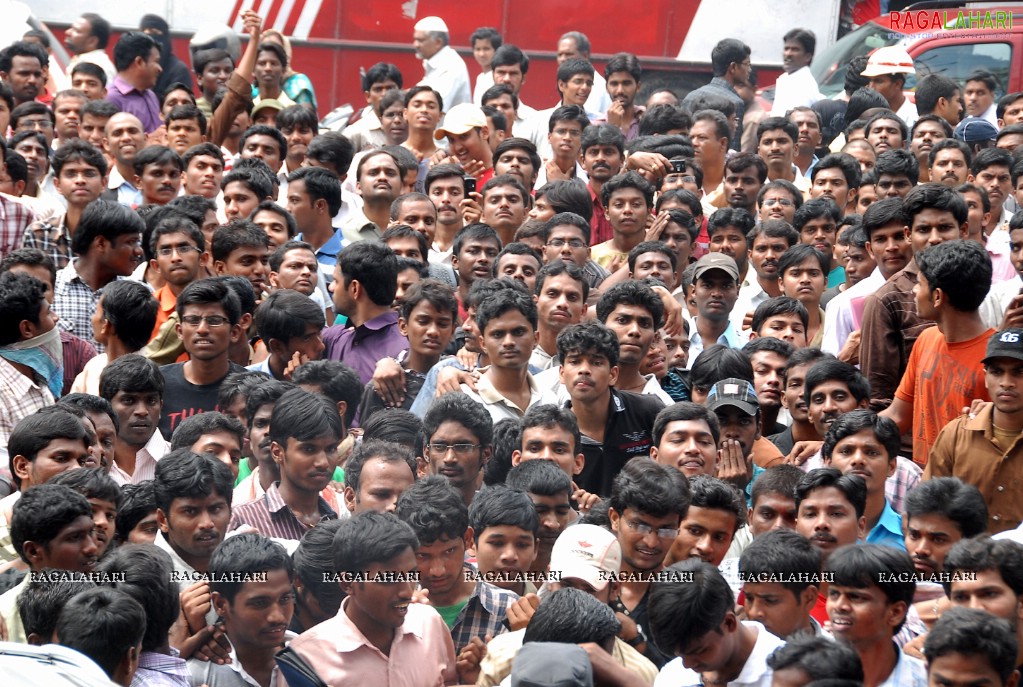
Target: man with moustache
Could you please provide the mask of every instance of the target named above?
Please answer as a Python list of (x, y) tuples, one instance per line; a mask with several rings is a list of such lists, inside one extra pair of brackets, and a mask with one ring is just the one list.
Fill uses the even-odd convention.
[(590, 221), (591, 228), (590, 245), (597, 245), (613, 239), (612, 226), (606, 215), (601, 192), (604, 183), (620, 173), (624, 159), (624, 150), (625, 138), (615, 125), (601, 124), (585, 128), (583, 133), (581, 149), (582, 157), (582, 165), (588, 177), (587, 187), (593, 204), (593, 215)]
[(935, 142), (928, 154), (928, 178), (932, 181), (954, 188), (966, 183), (972, 161), (972, 153), (968, 145), (956, 138), (948, 137)]

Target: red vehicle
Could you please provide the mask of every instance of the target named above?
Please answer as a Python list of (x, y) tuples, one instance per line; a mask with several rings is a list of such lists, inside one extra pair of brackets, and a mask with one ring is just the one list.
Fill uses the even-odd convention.
[[(782, 36), (794, 21), (817, 32), (819, 49), (831, 44), (837, 34), (840, 0), (773, 0), (769, 3), (746, 0), (647, 0), (637, 12), (619, 0), (593, 0), (582, 7), (576, 0), (494, 0), (474, 4), (470, 13), (459, 0), (377, 0), (372, 3), (356, 3), (351, 0), (281, 0), (217, 2), (206, 0), (169, 0), (152, 9), (164, 15), (172, 27), (178, 56), (188, 61), (187, 41), (197, 31), (218, 26), (240, 29), (240, 12), (256, 5), (268, 28), (276, 28), (292, 39), (295, 69), (307, 74), (314, 83), (321, 116), (344, 102), (362, 106), (360, 71), (379, 61), (391, 61), (401, 69), (407, 86), (419, 81), (424, 70), (411, 45), (414, 22), (427, 15), (441, 16), (449, 26), (452, 45), (465, 57), (472, 79), (479, 71), (467, 41), (475, 27), (495, 26), (507, 42), (520, 46), (532, 59), (522, 98), (535, 107), (549, 107), (555, 99), (556, 44), (566, 30), (583, 31), (591, 40), (595, 65), (600, 69), (613, 52), (626, 51), (639, 55), (645, 70), (644, 92), (667, 85), (683, 93), (710, 80), (709, 56), (712, 44), (729, 35), (750, 44), (762, 85), (770, 85), (780, 71)], [(87, 8), (106, 18), (118, 31), (137, 26), (140, 16), (150, 9), (112, 0), (93, 0)], [(85, 8), (57, 0), (33, 0), (35, 13), (60, 36)]]

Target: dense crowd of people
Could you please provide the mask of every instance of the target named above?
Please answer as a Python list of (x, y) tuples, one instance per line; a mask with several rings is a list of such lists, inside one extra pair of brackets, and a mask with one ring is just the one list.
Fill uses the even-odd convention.
[(321, 130), (312, 80), (296, 70), (289, 40), (246, 10), (244, 51), (208, 46), (186, 63), (172, 54), (168, 22), (152, 14), (113, 41), (107, 20), (85, 13), (66, 31), (67, 72), (50, 60), (46, 34), (31, 31), (0, 54), (0, 237), (0, 675), (34, 675), (3, 684), (41, 684), (43, 671), (69, 665), (78, 682), (129, 686), (518, 685), (917, 687), (923, 685), (1016, 686), (1023, 652), (1023, 156), (1023, 96), (980, 69), (961, 82), (919, 69), (901, 46), (880, 47), (845, 64), (845, 92), (825, 99), (809, 68), (817, 41), (799, 27), (782, 36), (784, 70), (769, 101), (759, 94), (749, 46), (727, 37), (712, 50), (713, 80), (686, 94), (644, 87), (640, 59), (620, 52), (595, 70), (586, 35), (569, 31), (557, 43), (557, 102), (534, 110), (520, 99), (530, 57), (489, 27), (468, 37), (480, 70), (474, 82), (441, 17), (418, 20), (413, 38), (423, 75), (381, 62), (363, 72), (363, 106), (340, 132)]

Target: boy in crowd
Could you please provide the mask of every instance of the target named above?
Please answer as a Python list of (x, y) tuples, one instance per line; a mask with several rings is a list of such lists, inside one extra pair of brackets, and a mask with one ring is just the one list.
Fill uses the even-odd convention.
[(100, 151), (80, 139), (65, 140), (53, 157), (52, 162), (54, 185), (63, 198), (67, 206), (67, 212), (57, 217), (32, 223), (25, 230), (21, 243), (22, 248), (37, 248), (52, 259), (58, 269), (63, 269), (72, 257), (71, 242), (86, 207), (100, 196), (106, 185), (108, 164)]
[(537, 554), (530, 568), (531, 572), (541, 573), (547, 570), (550, 560), (552, 548), (558, 536), (578, 517), (571, 505), (571, 499), (574, 491), (571, 480), (552, 460), (528, 460), (509, 471), (505, 482), (509, 487), (525, 491), (532, 501), (540, 522), (540, 528), (537, 540)]
[(171, 449), (188, 448), (197, 453), (212, 455), (231, 469), (233, 477), (237, 482), (240, 466), (245, 429), (238, 420), (217, 411), (207, 411), (190, 417), (179, 423), (172, 436)]
[[(399, 354), (405, 375), (405, 398), (399, 407), (408, 410), (415, 400), (429, 371), (438, 363), (454, 336), (457, 319), (457, 303), (453, 290), (445, 284), (434, 280), (426, 280), (411, 287), (402, 300), (398, 324), (399, 332), (409, 340), (409, 350), (404, 354)], [(364, 424), (375, 412), (384, 408), (384, 404), (372, 381), (366, 386), (359, 409), (360, 426)]]
[(216, 410), (219, 388), (229, 373), (243, 372), (244, 368), (230, 361), (229, 346), (241, 336), (240, 320), (241, 316), (240, 302), (232, 289), (222, 282), (211, 280), (202, 280), (191, 284), (183, 290), (177, 299), (176, 307), (179, 321), (176, 330), (190, 359), (186, 362), (161, 366), (160, 372), (164, 379), (163, 402), (160, 430), (166, 439), (172, 435), (179, 422), (198, 413)]
[(927, 671), (930, 685), (966, 684), (977, 684), (981, 682), (999, 687), (1014, 687), (1018, 682), (1020, 673), (1016, 668), (1019, 643), (1011, 625), (981, 610), (964, 608), (951, 610), (945, 613), (927, 636), (924, 651), (927, 661)]
[[(826, 565), (831, 554), (840, 547), (857, 543), (865, 534), (866, 485), (861, 477), (841, 474), (836, 468), (819, 468), (806, 473), (797, 486), (795, 492), (797, 512), (795, 530), (821, 550), (822, 563)], [(813, 616), (822, 623), (828, 619), (815, 610)]]
[(804, 203), (795, 214), (793, 226), (800, 236), (800, 243), (815, 248), (825, 257), (826, 265), (825, 269), (826, 283), (825, 289), (844, 282), (845, 278), (844, 268), (836, 261), (834, 245), (837, 241), (838, 230), (837, 226), (842, 216), (839, 206), (827, 198), (818, 198)]
[(121, 499), (120, 487), (108, 476), (105, 468), (89, 468), (81, 470), (67, 470), (57, 475), (50, 483), (68, 486), (85, 496), (91, 506), (96, 529), (94, 534), (97, 545), (97, 558), (101, 558), (112, 549), (115, 537), (116, 518)]
[(137, 483), (154, 477), (157, 462), (167, 453), (168, 446), (158, 428), (162, 409), (165, 384), (163, 376), (155, 363), (137, 354), (129, 354), (111, 362), (102, 372), (99, 384), (99, 395), (110, 403), (118, 417), (118, 432), (115, 448), (114, 462), (110, 467), (111, 477), (120, 484)]
[[(631, 619), (641, 630), (651, 629), (656, 605), (651, 592), (651, 576), (664, 570), (665, 557), (679, 532), (679, 527), (691, 502), (689, 481), (679, 471), (648, 461), (637, 459), (628, 462), (614, 480), (608, 511), (612, 532), (616, 533), (622, 552), (621, 572), (628, 577), (621, 584), (619, 600), (612, 602), (613, 609)], [(642, 634), (639, 643), (644, 645), (643, 654), (660, 668), (671, 659), (660, 641), (649, 641)]]
[(685, 561), (669, 568), (666, 573), (691, 576), (691, 582), (659, 581), (652, 585), (650, 612), (650, 629), (659, 648), (668, 655), (676, 657), (664, 667), (658, 677), (658, 683), (683, 685), (702, 684), (712, 681), (717, 684), (767, 684), (772, 672), (767, 665), (768, 656), (784, 644), (783, 640), (770, 633), (762, 624), (752, 621), (740, 621), (734, 613), (734, 597), (721, 573), (711, 565), (702, 561)]
[(119, 277), (127, 277), (134, 271), (141, 258), (141, 235), (145, 228), (143, 221), (136, 213), (115, 203), (99, 200), (91, 202), (83, 212), (71, 241), (71, 250), (77, 256), (58, 272), (55, 284), (53, 309), (60, 317), (60, 327), (76, 334), (96, 346), (97, 351), (103, 352), (103, 347), (94, 342), (91, 318), (100, 297), (102, 288)]
[(537, 275), (533, 298), (537, 305), (538, 315), (538, 338), (530, 359), (530, 364), (542, 370), (561, 364), (556, 343), (557, 336), (565, 327), (582, 321), (586, 301), (589, 295), (590, 287), (581, 269), (574, 264), (554, 259), (541, 269)]
[(217, 275), (226, 275), (246, 278), (250, 283), (258, 301), (262, 299), (267, 286), (269, 251), (269, 239), (265, 231), (247, 219), (237, 219), (215, 230), (211, 245), (211, 253), (213, 264), (213, 269)]
[(130, 543), (135, 544), (154, 543), (159, 531), (156, 514), (157, 509), (152, 480), (135, 485), (123, 485), (121, 489), (122, 499), (117, 513), (116, 526), (116, 537), (118, 544)]
[(792, 345), (783, 340), (768, 336), (755, 338), (743, 348), (743, 352), (749, 355), (754, 374), (754, 388), (761, 414), (760, 432), (765, 437), (784, 431), (785, 426), (779, 423), (778, 419), (782, 409), (784, 372), (788, 362), (795, 350)]
[(743, 495), (737, 488), (714, 477), (706, 475), (699, 475), (690, 479), (691, 497), (690, 506), (679, 528), (679, 532), (664, 562), (670, 564), (689, 558), (698, 558), (718, 567), (731, 545), (733, 537), (737, 530), (745, 524), (747, 508)]
[(536, 592), (537, 588), (527, 577), (536, 555), (539, 530), (539, 519), (530, 499), (523, 491), (511, 489), (504, 485), (497, 485), (482, 488), (474, 497), (468, 508), (469, 522), (472, 528), (479, 572), (497, 586), (520, 596)]
[(471, 503), (482, 479), (482, 469), (492, 455), (493, 421), (484, 407), (463, 393), (448, 393), (437, 398), (431, 405), (423, 419), (423, 464), (419, 469), (420, 474), (439, 474), (445, 477), (459, 490), (466, 505)]
[(809, 614), (817, 602), (821, 581), (815, 574), (821, 569), (821, 551), (800, 534), (790, 529), (780, 529), (767, 532), (758, 537), (743, 551), (738, 564), (739, 579), (742, 583), (743, 603), (748, 620), (762, 623), (768, 631), (778, 637), (788, 639), (803, 636), (822, 636), (822, 626)]
[[(578, 420), (583, 439), (581, 450), (585, 457), (583, 468), (576, 481), (583, 490), (600, 495), (609, 494), (616, 475), (631, 458), (648, 453), (651, 445), (650, 432), (657, 414), (664, 406), (660, 401), (647, 395), (618, 390), (615, 386), (619, 376), (619, 344), (614, 332), (605, 326), (592, 322), (569, 326), (558, 337), (559, 355), (563, 361), (559, 374), (571, 400), (571, 410)], [(640, 330), (639, 315), (629, 327), (631, 331)], [(640, 348), (638, 343), (630, 343), (632, 349)]]
[(292, 289), (308, 297), (322, 309), (332, 314), (332, 306), (328, 305), (323, 295), (330, 292), (321, 282), (316, 254), (308, 243), (290, 238), (282, 243), (275, 242), (277, 246), (268, 259), (269, 274), (268, 279), (271, 290)]
[(221, 181), (221, 188), (223, 193), (224, 211), (225, 216), (228, 221), (247, 218), (251, 216), (261, 202), (265, 200), (272, 200), (273, 188), (269, 180), (265, 178), (254, 169), (235, 169), (224, 175)]
[[(328, 684), (339, 684), (354, 681), (371, 681), (386, 673), (417, 685), (425, 679), (438, 684), (453, 684), (456, 678), (454, 652), (450, 632), (441, 615), (428, 605), (412, 603), (417, 565), (415, 552), (420, 544), (413, 530), (393, 515), (370, 512), (354, 516), (340, 525), (334, 540), (334, 561), (338, 572), (350, 574), (340, 585), (347, 596), (336, 616), (308, 630), (291, 642), (291, 648)], [(373, 581), (373, 575), (381, 571), (407, 579), (396, 583)], [(337, 644), (340, 638), (346, 638), (345, 650), (339, 652)], [(349, 581), (357, 574), (368, 579), (364, 581)]]
[(224, 170), (223, 156), (218, 147), (210, 143), (201, 143), (190, 147), (182, 153), (182, 162), (184, 169), (182, 180), (185, 195), (195, 195), (216, 201), (220, 193)]
[(739, 348), (745, 343), (740, 329), (736, 328), (731, 320), (735, 302), (738, 297), (739, 271), (733, 258), (718, 252), (703, 255), (695, 264), (692, 283), (692, 298), (695, 302), (697, 312), (693, 319), (690, 335), (691, 344), (689, 361), (690, 367), (704, 350), (715, 344), (722, 344), (731, 348)]
[(485, 407), (495, 422), (505, 418), (519, 419), (534, 404), (554, 402), (553, 394), (541, 390), (528, 370), (529, 360), (536, 342), (537, 309), (535, 303), (527, 296), (512, 290), (504, 290), (481, 304), (477, 310), (475, 321), (480, 334), (480, 343), (490, 359), (490, 367), (482, 373), (474, 390), (464, 383), (461, 390)]
[(103, 586), (86, 590), (72, 597), (62, 609), (53, 635), (57, 642), (90, 658), (98, 664), (113, 682), (124, 687), (129, 687), (137, 669), (143, 639), (146, 629), (146, 614), (142, 605), (125, 592)]
[(501, 250), (501, 242), (495, 231), (485, 224), (475, 223), (464, 227), (455, 238), (452, 247), (452, 256), (451, 263), (458, 280), (458, 293), (460, 305), (460, 314), (464, 315), (465, 307), (472, 284), (480, 280), (490, 280), (493, 274), (492, 265)]
[(864, 544), (843, 547), (830, 555), (823, 569), (834, 576), (827, 590), (827, 607), (831, 630), (837, 640), (851, 645), (859, 655), (864, 669), (864, 685), (897, 684), (912, 687), (923, 687), (927, 684), (926, 671), (923, 662), (904, 653), (893, 640), (903, 625), (914, 594), (913, 565), (906, 553), (883, 545)]
[(650, 457), (660, 464), (677, 469), (689, 479), (701, 474), (712, 476), (717, 475), (717, 464), (719, 455), (720, 427), (717, 416), (703, 405), (687, 402), (680, 402), (666, 407), (657, 414), (653, 424)]
[(808, 324), (806, 332), (809, 348), (819, 348), (823, 335), (824, 312), (820, 305), (821, 298), (827, 286), (828, 256), (813, 246), (801, 244), (789, 249), (780, 257), (778, 269), (779, 279), (784, 295), (797, 300), (805, 307), (808, 315)]
[[(916, 340), (931, 323), (917, 311), (915, 289), (918, 279), (919, 269), (915, 256), (901, 271), (893, 275), (875, 292), (867, 295), (861, 322), (860, 366), (869, 383), (872, 410), (879, 411), (890, 405), (905, 371)], [(904, 198), (902, 213), (903, 234), (907, 236), (912, 256), (920, 255), (924, 250), (946, 241), (966, 238), (968, 234), (968, 210), (964, 200), (950, 188), (929, 182), (916, 188)], [(877, 257), (877, 243), (880, 238), (876, 230), (869, 230), (873, 251)], [(882, 225), (895, 232), (894, 221)], [(885, 268), (879, 259), (879, 268)], [(925, 457), (916, 457), (923, 462)]]
[(325, 397), (298, 389), (285, 392), (274, 406), (269, 428), (270, 452), (280, 471), (280, 481), (269, 485), (262, 498), (238, 507), (232, 515), (229, 529), (236, 529), (243, 525), (252, 525), (264, 535), (281, 539), (300, 540), (306, 531), (325, 519), (335, 518), (337, 514), (319, 494), (328, 485), (338, 462), (338, 445), (343, 437), (344, 426), (335, 404)]
[[(98, 549), (94, 534), (95, 526), (90, 505), (84, 496), (66, 486), (44, 484), (27, 490), (14, 506), (10, 534), (14, 549), (21, 560), (31, 572), (39, 573), (46, 569), (80, 572), (91, 572), (96, 568)], [(0, 595), (0, 617), (4, 620), (9, 641), (25, 643), (27, 638), (16, 603), (31, 579), (31, 575), (25, 575), (21, 583)]]
[(773, 684), (781, 686), (810, 684), (819, 681), (829, 684), (839, 683), (846, 687), (863, 684), (863, 668), (858, 654), (850, 647), (821, 636), (800, 636), (787, 641), (785, 645), (774, 651), (768, 659), (768, 665), (773, 671)]
[(200, 272), (204, 271), (209, 259), (205, 237), (199, 227), (183, 217), (175, 215), (158, 221), (150, 237), (150, 244), (153, 257), (150, 262), (151, 267), (165, 283), (153, 293), (160, 306), (149, 339), (155, 339), (176, 310), (177, 300), (185, 288), (199, 277)]
[[(905, 372), (890, 406), (881, 413), (893, 420), (903, 432), (913, 432), (913, 460), (922, 466), (926, 465), (930, 451), (942, 427), (959, 416), (962, 408), (978, 398), (986, 401), (989, 397), (982, 376), (982, 363), (988, 343), (995, 331), (984, 324), (978, 310), (990, 288), (992, 273), (991, 260), (983, 246), (977, 242), (952, 240), (932, 247), (914, 256), (920, 274), (914, 290), (917, 317), (936, 321), (937, 326), (921, 332), (908, 359)], [(951, 379), (957, 380), (951, 387), (944, 382)]]
[(247, 475), (237, 482), (233, 494), (233, 500), (236, 507), (245, 504), (262, 496), (270, 485), (279, 480), (279, 469), (271, 454), (269, 434), (270, 420), (274, 406), (281, 396), (295, 386), (287, 382), (281, 382), (259, 375), (260, 382), (246, 391), (244, 399), (247, 435), (248, 457), (239, 473)]
[(807, 334), (809, 315), (805, 306), (797, 299), (786, 296), (780, 296), (763, 301), (754, 312), (751, 322), (750, 341), (760, 338), (776, 338), (789, 344), (795, 350), (803, 350), (808, 343)]
[(350, 513), (355, 514), (369, 510), (380, 512), (394, 512), (399, 499), (416, 481), (416, 464), (411, 451), (405, 446), (377, 439), (368, 439), (364, 436), (363, 440), (355, 449), (345, 464), (344, 479), (344, 504)]
[(421, 586), (429, 592), (429, 602), (440, 614), (450, 629), (455, 651), (460, 653), (475, 636), (484, 641), (503, 632), (507, 613), (518, 597), (513, 593), (483, 580), (474, 580), (473, 569), (464, 562), (465, 551), (473, 547), (474, 531), (469, 525), (469, 512), (458, 491), (440, 476), (430, 476), (410, 487), (399, 500), (395, 514), (412, 528), (419, 542), (416, 556), (422, 576)]
[(601, 196), (607, 217), (612, 226), (613, 236), (610, 240), (592, 247), (589, 256), (602, 267), (612, 271), (627, 261), (629, 251), (644, 240), (647, 217), (653, 205), (654, 187), (635, 172), (630, 171), (612, 178), (602, 185)]
[(748, 263), (755, 271), (755, 281), (748, 272), (739, 291), (739, 295), (734, 308), (744, 319), (748, 312), (753, 311), (762, 303), (769, 299), (782, 296), (781, 286), (778, 280), (778, 260), (784, 252), (799, 242), (799, 236), (788, 222), (772, 219), (768, 219), (753, 227), (748, 234)]
[(898, 429), (891, 420), (867, 410), (853, 410), (838, 417), (831, 425), (824, 439), (822, 454), (825, 465), (840, 470), (844, 475), (858, 476), (864, 480), (867, 492), (866, 510), (864, 514), (867, 531), (865, 542), (889, 546), (905, 552), (902, 516), (892, 508), (885, 495), (886, 479), (894, 474), (899, 447)]
[(226, 540), (214, 551), (209, 563), (211, 604), (221, 620), (223, 629), (230, 644), (230, 664), (192, 658), (187, 663), (193, 681), (206, 685), (242, 680), (263, 685), (275, 684), (281, 679), (273, 656), (289, 640), (287, 629), (295, 609), (293, 585), (295, 574), (293, 561), (282, 545), (257, 534), (245, 533)]
[(512, 468), (526, 461), (540, 459), (552, 461), (572, 480), (581, 472), (585, 459), (581, 446), (582, 442), (578, 423), (575, 416), (571, 411), (552, 404), (544, 404), (531, 407), (522, 419), (520, 448), (512, 451), (511, 456)]
[(270, 354), (264, 361), (251, 365), (247, 369), (254, 372), (264, 372), (279, 380), (286, 380), (299, 366), (320, 358), (325, 348), (321, 333), (325, 324), (323, 309), (305, 295), (290, 289), (282, 289), (272, 293), (257, 307), (254, 323)]

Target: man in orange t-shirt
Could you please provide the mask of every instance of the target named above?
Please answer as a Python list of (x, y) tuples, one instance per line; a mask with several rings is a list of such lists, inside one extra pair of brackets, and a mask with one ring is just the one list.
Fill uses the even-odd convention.
[(153, 258), (150, 265), (157, 271), (164, 282), (163, 286), (154, 293), (160, 304), (157, 321), (150, 338), (154, 339), (175, 310), (178, 297), (185, 287), (197, 279), (201, 268), (205, 265), (208, 259), (204, 236), (200, 229), (188, 220), (178, 216), (171, 216), (158, 222), (152, 234)]
[[(914, 290), (917, 312), (920, 317), (935, 320), (937, 326), (924, 330), (913, 347), (906, 370), (891, 406), (880, 414), (893, 418), (903, 432), (913, 428), (913, 461), (925, 466), (932, 446), (940, 430), (959, 415), (975, 399), (991, 400), (986, 387), (982, 361), (986, 354), (987, 343), (994, 331), (983, 324), (978, 309), (990, 289), (992, 274), (991, 259), (981, 244), (964, 240), (952, 240), (933, 246), (915, 256), (919, 271), (919, 281)], [(934, 223), (946, 221), (942, 216), (952, 213), (929, 209), (923, 212), (934, 212)]]

